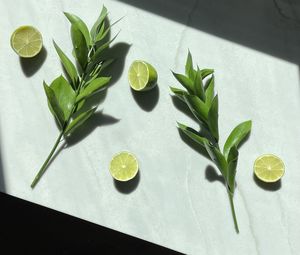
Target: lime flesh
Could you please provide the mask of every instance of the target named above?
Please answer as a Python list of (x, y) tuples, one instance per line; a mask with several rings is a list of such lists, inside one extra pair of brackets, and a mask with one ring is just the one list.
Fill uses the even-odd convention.
[(35, 28), (31, 26), (21, 26), (14, 31), (11, 37), (11, 46), (16, 53), (21, 57), (26, 58), (31, 58), (37, 55), (41, 50), (43, 45), (41, 33)]
[(157, 80), (157, 73), (153, 66), (148, 63), (144, 61), (139, 60), (135, 60), (131, 65), (129, 69), (128, 76), (129, 83), (132, 89), (136, 91), (146, 91), (151, 89), (156, 86)]
[(258, 179), (262, 181), (267, 182), (269, 183), (278, 181), (283, 175), (285, 171), (285, 167), (283, 161), (278, 157), (272, 154), (266, 154), (259, 157), (255, 160), (254, 167), (254, 172)]
[(137, 175), (139, 167), (138, 162), (136, 158), (132, 153), (126, 152), (125, 151), (119, 153), (114, 156), (110, 163), (110, 165), (109, 169), (111, 174), (113, 178), (119, 181), (128, 181), (132, 179)]

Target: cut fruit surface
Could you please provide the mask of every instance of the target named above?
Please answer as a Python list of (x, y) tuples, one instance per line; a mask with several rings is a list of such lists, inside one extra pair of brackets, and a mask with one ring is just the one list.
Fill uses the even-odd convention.
[(153, 66), (148, 63), (144, 61), (139, 60), (135, 60), (131, 65), (129, 69), (128, 76), (129, 83), (132, 89), (136, 91), (144, 91), (152, 89), (156, 85), (157, 81), (157, 73)]
[(265, 182), (275, 182), (279, 180), (283, 175), (285, 171), (285, 167), (283, 161), (278, 157), (274, 155), (270, 154), (266, 154), (257, 158), (254, 163), (254, 172), (258, 179), (259, 179)]
[(137, 175), (139, 167), (138, 162), (136, 158), (132, 153), (126, 152), (125, 151), (119, 153), (114, 156), (110, 163), (110, 165), (109, 169), (111, 174), (113, 178), (119, 181), (128, 181), (132, 179)]
[(31, 58), (37, 55), (41, 50), (43, 45), (41, 33), (35, 28), (31, 26), (22, 26), (17, 29), (14, 32), (11, 37), (11, 46), (16, 53), (21, 57), (26, 58)]

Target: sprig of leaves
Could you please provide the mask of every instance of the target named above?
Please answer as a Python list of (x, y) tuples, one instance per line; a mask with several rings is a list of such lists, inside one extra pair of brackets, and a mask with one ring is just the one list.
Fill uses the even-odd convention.
[(236, 231), (239, 232), (233, 201), (233, 197), (235, 189), (235, 180), (238, 157), (238, 146), (250, 132), (252, 123), (250, 120), (242, 123), (235, 127), (226, 140), (223, 151), (220, 149), (219, 142), (218, 113), (218, 95), (215, 95), (214, 90), (214, 70), (210, 69), (204, 69), (200, 70), (198, 67), (194, 70), (192, 57), (190, 52), (188, 52), (185, 68), (185, 74), (172, 73), (174, 76), (185, 89), (184, 90), (173, 87), (170, 88), (174, 95), (186, 104), (198, 122), (200, 127), (203, 132), (200, 133), (192, 128), (178, 122), (178, 128), (188, 137), (205, 148), (211, 159), (220, 171), (226, 184), (235, 225)]
[[(86, 103), (90, 97), (103, 90), (108, 86), (111, 77), (101, 77), (101, 72), (114, 61), (111, 59), (107, 59), (103, 53), (108, 48), (115, 37), (110, 41), (108, 37), (111, 27), (107, 21), (107, 17), (108, 13), (106, 7), (103, 6), (100, 14), (90, 31), (85, 23), (77, 16), (73, 14), (65, 12), (64, 14), (71, 24), (71, 37), (73, 45), (73, 53), (76, 63), (73, 63), (57, 44), (53, 41), (54, 46), (64, 68), (66, 75), (66, 79), (61, 75), (52, 81), (50, 85), (44, 82), (44, 88), (47, 98), (50, 111), (59, 125), (60, 133), (48, 157), (32, 182), (31, 186), (33, 189), (44, 173), (51, 158), (56, 150), (59, 143), (62, 139), (75, 131), (78, 127), (82, 125), (93, 115), (96, 110), (98, 105), (89, 108)], [(84, 105), (86, 105), (83, 112), (82, 110)]]

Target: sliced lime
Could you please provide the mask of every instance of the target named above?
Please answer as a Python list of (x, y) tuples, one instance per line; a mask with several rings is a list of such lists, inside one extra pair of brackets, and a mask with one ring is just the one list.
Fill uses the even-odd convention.
[(31, 26), (21, 26), (14, 31), (11, 37), (11, 46), (16, 53), (21, 57), (26, 58), (31, 58), (37, 55), (41, 50), (43, 45), (41, 33), (35, 28)]
[(148, 63), (144, 61), (139, 60), (135, 60), (131, 65), (129, 69), (128, 76), (129, 83), (132, 89), (136, 91), (146, 91), (151, 89), (156, 86), (157, 82), (157, 73), (153, 66)]
[(257, 177), (261, 180), (265, 182), (275, 182), (279, 180), (283, 175), (285, 171), (285, 167), (283, 161), (278, 157), (274, 155), (270, 154), (266, 154), (257, 158), (254, 163), (254, 172)]
[(138, 162), (135, 156), (131, 153), (125, 151), (117, 154), (111, 160), (109, 169), (111, 174), (113, 178), (119, 181), (128, 181), (132, 179), (137, 175), (139, 167)]

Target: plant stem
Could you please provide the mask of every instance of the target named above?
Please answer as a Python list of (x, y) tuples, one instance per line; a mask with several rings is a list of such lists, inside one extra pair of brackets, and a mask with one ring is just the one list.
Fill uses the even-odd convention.
[(239, 229), (236, 216), (235, 211), (233, 200), (233, 195), (228, 189), (228, 194), (230, 202), (231, 209), (234, 222), (236, 232), (239, 233)]
[(37, 174), (33, 181), (31, 185), (31, 188), (34, 188), (42, 176), (45, 172), (47, 168), (49, 162), (57, 148), (57, 147), (59, 144), (64, 133), (64, 130), (62, 130), (53, 147), (51, 151), (46, 160)]
[[(70, 114), (67, 121), (65, 122), (64, 126), (61, 131), (59, 136), (56, 141), (51, 151), (46, 160), (37, 174), (33, 181), (31, 185), (32, 190), (33, 189), (39, 181), (42, 176), (45, 172), (47, 168), (48, 164), (57, 148), (64, 134), (65, 130), (69, 124), (70, 121), (72, 116), (76, 109), (77, 105), (75, 103), (73, 106)], [(84, 80), (82, 79), (76, 91), (76, 98), (80, 92), (80, 90), (84, 83)]]

